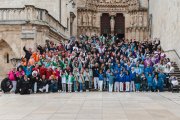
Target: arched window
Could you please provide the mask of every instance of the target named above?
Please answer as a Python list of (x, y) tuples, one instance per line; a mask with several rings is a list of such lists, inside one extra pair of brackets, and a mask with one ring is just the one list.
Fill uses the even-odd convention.
[(7, 63), (9, 63), (9, 54), (7, 53), (6, 55)]
[(9, 53), (5, 53), (4, 56), (4, 61), (5, 63), (9, 63), (10, 62), (9, 57)]

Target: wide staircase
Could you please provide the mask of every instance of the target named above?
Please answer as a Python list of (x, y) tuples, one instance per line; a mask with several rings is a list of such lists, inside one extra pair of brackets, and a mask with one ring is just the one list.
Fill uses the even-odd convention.
[(174, 69), (174, 73), (170, 73), (170, 76), (176, 76), (177, 77), (179, 82), (179, 87), (180, 85), (180, 70), (177, 64), (175, 63), (174, 62), (173, 66), (175, 70)]

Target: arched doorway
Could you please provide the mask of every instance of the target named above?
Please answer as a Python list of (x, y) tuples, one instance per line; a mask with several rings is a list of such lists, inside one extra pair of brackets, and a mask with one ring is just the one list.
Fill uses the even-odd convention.
[(125, 34), (125, 19), (122, 13), (117, 13), (115, 19), (115, 31), (114, 29), (115, 33), (115, 35), (116, 33), (119, 38), (124, 38)]
[(0, 69), (1, 73), (0, 71), (0, 76), (4, 76), (6, 73), (7, 75), (7, 73), (10, 69), (10, 68), (14, 67), (13, 66), (10, 61), (10, 59), (14, 57), (15, 55), (8, 43), (4, 40), (0, 40)]
[(110, 20), (110, 18), (109, 13), (102, 13), (101, 20), (101, 35), (102, 33), (105, 37), (106, 36), (111, 33)]

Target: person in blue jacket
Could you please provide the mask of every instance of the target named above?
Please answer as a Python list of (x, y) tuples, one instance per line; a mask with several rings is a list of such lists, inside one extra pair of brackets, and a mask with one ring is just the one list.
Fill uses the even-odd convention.
[(158, 75), (155, 75), (154, 79), (153, 77), (153, 82), (152, 86), (153, 92), (156, 92), (157, 90), (158, 77)]
[(115, 78), (115, 82), (114, 89), (115, 92), (119, 92), (119, 88), (120, 80), (120, 75), (117, 70), (116, 70), (114, 74)]
[(130, 84), (131, 80), (130, 75), (128, 71), (126, 71), (125, 78), (126, 88), (126, 92), (129, 92), (130, 90)]
[(162, 92), (163, 91), (163, 87), (164, 81), (166, 77), (166, 75), (161, 71), (158, 75), (158, 80), (157, 85), (158, 91)]
[(153, 82), (153, 77), (151, 73), (149, 73), (149, 75), (145, 78), (147, 78), (148, 90), (148, 91), (152, 91), (153, 89), (152, 90)]
[(100, 91), (102, 91), (103, 87), (104, 75), (102, 72), (102, 71), (101, 69), (98, 75), (99, 77), (99, 82), (98, 86)]
[(124, 90), (125, 78), (123, 71), (121, 71), (120, 74), (120, 92), (123, 92)]
[(148, 63), (147, 66), (144, 71), (146, 77), (147, 76), (149, 75), (149, 72), (152, 76), (153, 71), (153, 67), (151, 67)]

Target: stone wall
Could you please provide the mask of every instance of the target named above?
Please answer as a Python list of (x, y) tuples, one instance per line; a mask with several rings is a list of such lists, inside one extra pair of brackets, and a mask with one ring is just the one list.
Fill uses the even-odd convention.
[[(177, 53), (180, 56), (180, 18), (180, 0), (150, 0), (150, 4), (149, 13), (152, 14), (152, 24), (151, 28), (152, 34), (152, 38), (156, 38), (154, 37), (160, 38), (163, 50), (166, 51), (175, 49)], [(179, 60), (174, 58), (177, 58), (177, 55), (175, 55), (173, 51), (172, 52), (168, 52), (168, 55), (175, 61)], [(172, 57), (172, 56), (176, 56), (176, 57)]]
[[(59, 1), (61, 0), (0, 0), (0, 8), (22, 8), (26, 5), (34, 5), (34, 6), (39, 8), (46, 9), (52, 16), (58, 20), (60, 19), (60, 5)], [(67, 0), (63, 0), (61, 1), (65, 1)]]

